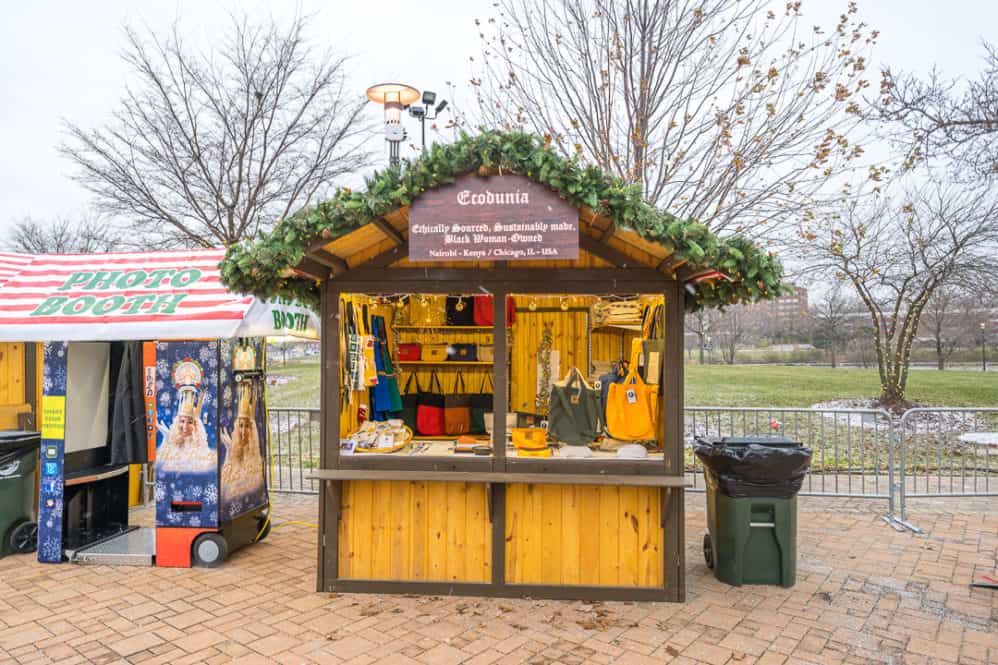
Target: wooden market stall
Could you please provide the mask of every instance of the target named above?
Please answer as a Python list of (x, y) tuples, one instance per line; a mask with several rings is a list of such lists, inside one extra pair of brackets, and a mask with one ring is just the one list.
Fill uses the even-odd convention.
[[(271, 236), (231, 249), (221, 269), (229, 287), (262, 295), (286, 294), (320, 304), (322, 323), (322, 422), (320, 528), (317, 589), (342, 591), (684, 601), (685, 595), (683, 380), (683, 311), (772, 295), (779, 291), (780, 263), (742, 239), (719, 240), (700, 225), (676, 219), (641, 202), (637, 189), (558, 155), (535, 136), (487, 133), (433, 149), (401, 171), (388, 171), (373, 179), (366, 194), (340, 190), (333, 199), (281, 222)], [(616, 439), (601, 419), (600, 432), (582, 445), (566, 445), (549, 434), (539, 450), (522, 444), (521, 434), (555, 416), (545, 401), (563, 376), (595, 377), (611, 361), (629, 357), (642, 368), (654, 433), (639, 445)], [(419, 410), (435, 391), (459, 401), (463, 393), (491, 393), (490, 426), (469, 455), (463, 435), (424, 436), (422, 420), (411, 440), (381, 448), (361, 448), (358, 413), (371, 417), (380, 412), (374, 388), (357, 390), (354, 374), (360, 346), (373, 326), (380, 381), (392, 382), (405, 395), (411, 376), (419, 388)], [(606, 326), (595, 320), (594, 308), (641, 304), (641, 321)], [(410, 351), (443, 345), (448, 355), (414, 359)], [(633, 404), (641, 379), (628, 377), (626, 399)], [(475, 325), (460, 324), (464, 307), (474, 308)], [(393, 415), (409, 424), (403, 410)]]

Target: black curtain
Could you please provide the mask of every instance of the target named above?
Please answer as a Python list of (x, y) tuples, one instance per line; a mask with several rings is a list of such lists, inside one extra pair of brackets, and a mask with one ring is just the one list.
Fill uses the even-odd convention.
[(112, 343), (110, 357), (111, 367), (111, 387), (110, 440), (111, 464), (136, 464), (148, 462), (147, 447), (145, 409), (143, 394), (143, 371), (142, 342), (138, 341)]

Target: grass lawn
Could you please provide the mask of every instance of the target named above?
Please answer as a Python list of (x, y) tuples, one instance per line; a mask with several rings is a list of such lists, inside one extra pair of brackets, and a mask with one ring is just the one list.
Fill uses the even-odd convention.
[[(685, 403), (692, 406), (807, 406), (827, 400), (873, 397), (879, 393), (879, 377), (876, 369), (789, 366), (715, 365), (686, 365)], [(932, 406), (998, 406), (998, 372), (913, 370), (909, 373), (907, 396), (909, 400)]]
[[(715, 365), (703, 366), (692, 364), (686, 366), (686, 404), (692, 406), (807, 406), (826, 400), (871, 397), (879, 393), (879, 379), (875, 369), (808, 367), (801, 366)], [(912, 401), (935, 406), (998, 406), (998, 372), (914, 370), (909, 375), (908, 396)], [(286, 368), (276, 364), (269, 369), (272, 375), (294, 377), (288, 384), (268, 387), (268, 403), (271, 407), (282, 406), (319, 407), (319, 360), (317, 356), (290, 360)]]

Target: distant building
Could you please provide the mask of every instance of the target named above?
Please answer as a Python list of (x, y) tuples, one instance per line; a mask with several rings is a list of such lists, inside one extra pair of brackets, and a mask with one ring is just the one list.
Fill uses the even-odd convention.
[(784, 295), (774, 299), (763, 300), (748, 306), (748, 313), (754, 325), (768, 332), (781, 331), (787, 333), (798, 332), (805, 329), (809, 314), (808, 295), (808, 289), (794, 284), (789, 284), (794, 293), (788, 295)]

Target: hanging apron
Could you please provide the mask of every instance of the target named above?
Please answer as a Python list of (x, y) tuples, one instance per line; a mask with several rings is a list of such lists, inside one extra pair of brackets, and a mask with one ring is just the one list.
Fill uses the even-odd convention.
[(388, 350), (387, 337), (384, 318), (380, 316), (371, 316), (374, 363), (377, 371), (378, 381), (370, 390), (371, 420), (382, 421), (392, 418), (401, 418), (403, 407), (397, 380)]

